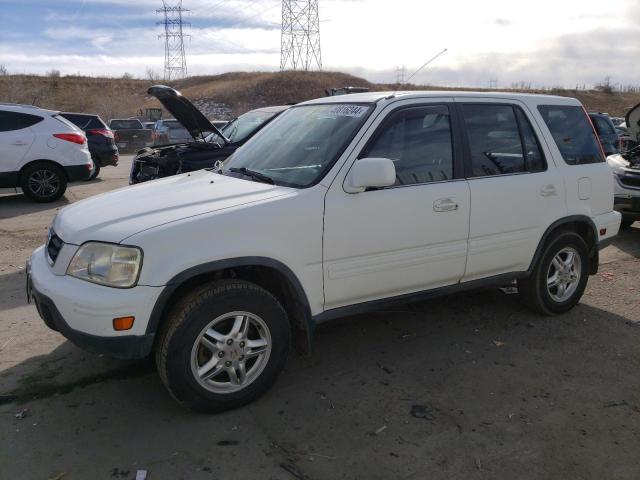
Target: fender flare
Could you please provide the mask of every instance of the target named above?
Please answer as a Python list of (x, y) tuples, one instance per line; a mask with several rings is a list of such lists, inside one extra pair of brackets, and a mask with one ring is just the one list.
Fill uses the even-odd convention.
[(282, 262), (266, 257), (251, 256), (232, 258), (209, 262), (186, 269), (172, 277), (163, 289), (154, 306), (147, 325), (145, 334), (156, 334), (161, 321), (168, 301), (180, 286), (189, 280), (197, 276), (235, 267), (246, 267), (251, 266), (272, 268), (282, 274), (290, 283), (296, 295), (295, 301), (302, 307), (307, 338), (310, 340), (314, 325), (307, 296), (302, 285), (292, 270)]
[(588, 226), (591, 230), (594, 236), (595, 243), (589, 253), (592, 260), (591, 271), (592, 274), (597, 273), (599, 259), (598, 240), (598, 232), (595, 224), (591, 218), (585, 215), (571, 215), (557, 220), (549, 226), (540, 239), (538, 246), (528, 269), (526, 273), (531, 274), (543, 252), (544, 245), (549, 238), (556, 230), (564, 225), (571, 223), (582, 223)]

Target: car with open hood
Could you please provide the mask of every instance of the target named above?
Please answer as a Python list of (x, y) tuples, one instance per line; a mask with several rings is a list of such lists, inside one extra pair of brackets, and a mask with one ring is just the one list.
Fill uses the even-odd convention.
[(629, 227), (636, 221), (640, 220), (640, 103), (627, 112), (625, 119), (626, 132), (623, 151), (618, 154), (607, 156), (607, 162), (613, 171), (615, 180), (614, 201), (615, 207), (623, 216), (622, 223), (623, 227)]
[(27, 268), (27, 297), (33, 299), (44, 322), (83, 348), (124, 358), (139, 358), (153, 354), (163, 383), (180, 403), (201, 411), (216, 412), (246, 404), (268, 390), (284, 366), (290, 346), (308, 354), (315, 327), (326, 321), (443, 294), (480, 287), (510, 285), (516, 281), (521, 300), (530, 308), (545, 316), (564, 314), (579, 302), (590, 276), (598, 272), (599, 252), (618, 232), (621, 214), (613, 210), (613, 178), (592, 125), (580, 102), (572, 98), (493, 92), (380, 92), (328, 97), (291, 106), (221, 166), (134, 185), (77, 202), (61, 210), (52, 222), (47, 243), (33, 253)]
[[(148, 93), (156, 97), (183, 128), (183, 138), (176, 137), (176, 142), (168, 135), (157, 137), (162, 145), (140, 151), (133, 160), (128, 183), (135, 184), (187, 172), (214, 167), (217, 163), (225, 160), (272, 120), (289, 107), (285, 106), (266, 107), (250, 111), (227, 123), (220, 129), (205, 117), (203, 113), (178, 91), (170, 87), (159, 85), (149, 88)], [(188, 135), (190, 139), (184, 138)]]

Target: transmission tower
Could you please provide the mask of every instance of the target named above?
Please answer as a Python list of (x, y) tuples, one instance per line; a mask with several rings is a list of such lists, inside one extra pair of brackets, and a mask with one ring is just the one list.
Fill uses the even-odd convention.
[(163, 7), (155, 12), (164, 14), (164, 20), (156, 23), (164, 26), (164, 33), (158, 36), (165, 39), (164, 79), (169, 80), (187, 77), (187, 69), (184, 44), (184, 37), (190, 36), (183, 33), (183, 28), (191, 23), (183, 21), (183, 13), (190, 11), (182, 7), (182, 0), (172, 5), (163, 0)]
[(282, 0), (281, 63), (280, 70), (322, 70), (322, 65), (320, 39), (318, 0)]

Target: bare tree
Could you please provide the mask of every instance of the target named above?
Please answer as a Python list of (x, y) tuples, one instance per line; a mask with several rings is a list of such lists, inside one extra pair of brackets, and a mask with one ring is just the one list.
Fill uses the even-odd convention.
[(146, 67), (146, 77), (149, 81), (154, 82), (158, 82), (161, 78), (160, 74), (154, 69), (150, 67)]
[(604, 93), (610, 94), (614, 92), (615, 87), (614, 86), (611, 82), (611, 77), (607, 75), (603, 81), (595, 85), (595, 89)]
[(5, 65), (1, 64), (0, 65), (0, 76), (4, 76), (8, 75), (8, 71)]

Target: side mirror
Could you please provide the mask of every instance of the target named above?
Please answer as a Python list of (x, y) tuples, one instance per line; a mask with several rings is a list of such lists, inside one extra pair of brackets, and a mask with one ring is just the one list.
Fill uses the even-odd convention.
[(396, 173), (395, 166), (392, 160), (384, 158), (364, 158), (356, 161), (346, 179), (344, 187), (348, 193), (359, 193), (364, 191), (368, 188), (375, 187), (379, 188), (393, 185), (396, 180)]

